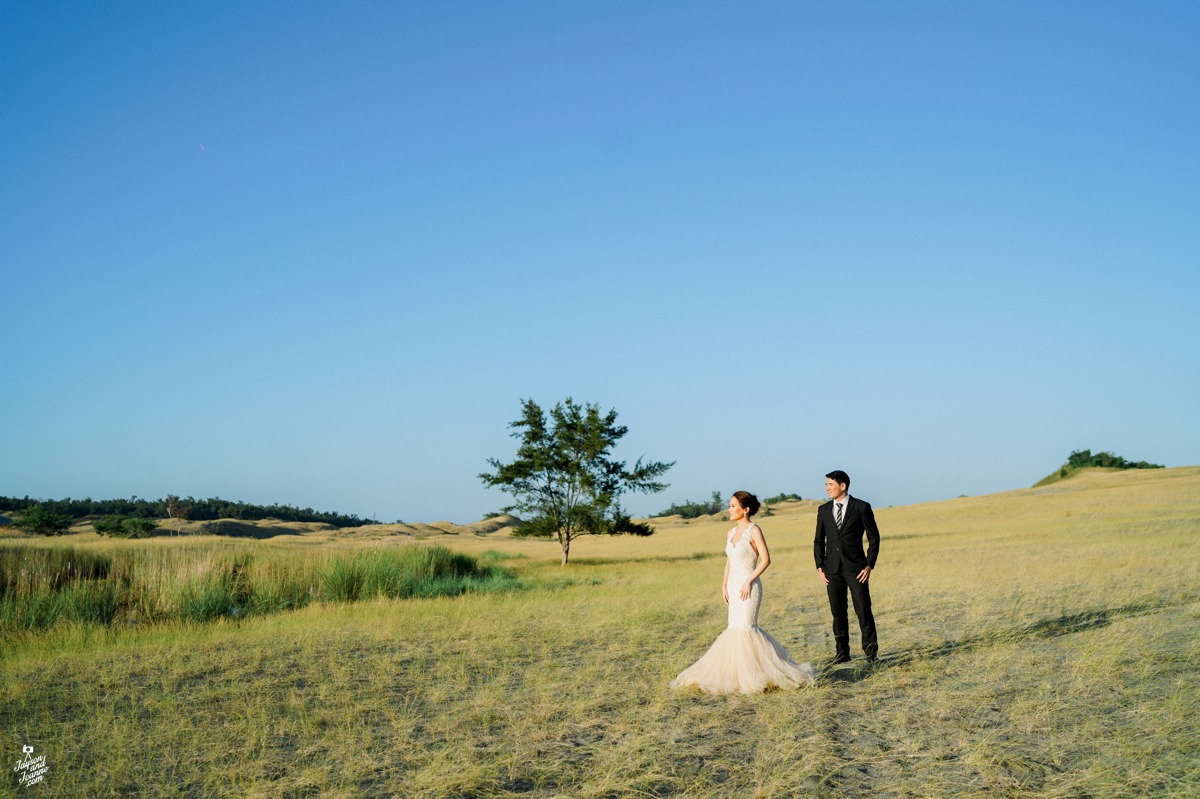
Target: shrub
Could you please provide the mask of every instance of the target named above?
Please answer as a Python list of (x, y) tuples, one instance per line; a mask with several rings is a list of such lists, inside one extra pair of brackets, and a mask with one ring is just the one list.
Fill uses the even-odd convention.
[(93, 528), (98, 534), (116, 537), (138, 538), (147, 536), (157, 529), (157, 524), (154, 520), (137, 517), (128, 517), (117, 514), (105, 516), (93, 522)]
[(40, 504), (35, 504), (13, 514), (12, 518), (14, 526), (32, 533), (43, 535), (61, 535), (68, 530), (72, 522), (71, 517), (52, 511)]
[(157, 529), (157, 524), (154, 520), (143, 518), (132, 517), (125, 520), (123, 527), (129, 537), (136, 538), (148, 536)]
[(124, 531), (123, 522), (123, 517), (116, 515), (108, 515), (93, 521), (93, 528), (98, 535), (122, 535)]

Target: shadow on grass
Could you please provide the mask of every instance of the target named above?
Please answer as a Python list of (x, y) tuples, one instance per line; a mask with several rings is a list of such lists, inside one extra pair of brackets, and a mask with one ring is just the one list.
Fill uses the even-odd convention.
[(955, 641), (946, 641), (932, 646), (918, 647), (882, 654), (873, 667), (864, 661), (854, 661), (824, 675), (825, 679), (843, 682), (858, 682), (879, 670), (901, 666), (917, 661), (938, 659), (992, 645), (1058, 637), (1103, 628), (1120, 619), (1140, 616), (1170, 607), (1178, 603), (1164, 602), (1144, 602), (1124, 605), (1112, 608), (1092, 610), (1045, 619), (1021, 627), (971, 636)]
[[(204, 523), (197, 533), (203, 535), (215, 535), (233, 538), (247, 538), (259, 540), (285, 536), (301, 536), (301, 531), (281, 525), (277, 527), (262, 527), (251, 523), (233, 520), (220, 520)], [(172, 534), (174, 532), (161, 527), (157, 529)]]
[(854, 684), (866, 680), (877, 671), (893, 664), (889, 663), (885, 664), (882, 658), (873, 665), (864, 660), (856, 660), (843, 664), (828, 664), (817, 667), (817, 678), (819, 682), (830, 683)]

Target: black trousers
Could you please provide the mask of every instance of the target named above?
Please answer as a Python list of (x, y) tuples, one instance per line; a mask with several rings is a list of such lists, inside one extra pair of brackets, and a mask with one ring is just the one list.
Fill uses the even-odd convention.
[(832, 628), (835, 641), (836, 658), (850, 657), (847, 591), (849, 591), (859, 623), (863, 651), (868, 659), (874, 659), (878, 652), (878, 645), (875, 622), (872, 611), (869, 583), (861, 583), (857, 580), (856, 571), (842, 571), (834, 574), (826, 573), (828, 582), (827, 591), (833, 618)]

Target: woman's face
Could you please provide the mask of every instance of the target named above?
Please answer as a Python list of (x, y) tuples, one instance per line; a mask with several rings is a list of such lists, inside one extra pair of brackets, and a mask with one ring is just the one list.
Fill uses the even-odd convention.
[(729, 518), (734, 521), (738, 521), (746, 516), (745, 510), (736, 497), (731, 497), (729, 501), (728, 510)]

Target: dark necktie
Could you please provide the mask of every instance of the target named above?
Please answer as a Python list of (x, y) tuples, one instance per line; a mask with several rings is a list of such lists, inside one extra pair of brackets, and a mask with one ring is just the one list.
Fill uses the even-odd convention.
[(836, 503), (835, 506), (836, 507), (835, 518), (836, 524), (839, 530), (842, 528), (842, 511), (843, 507), (842, 503)]

